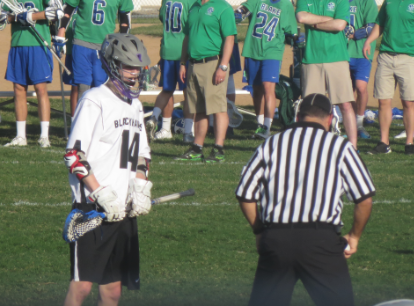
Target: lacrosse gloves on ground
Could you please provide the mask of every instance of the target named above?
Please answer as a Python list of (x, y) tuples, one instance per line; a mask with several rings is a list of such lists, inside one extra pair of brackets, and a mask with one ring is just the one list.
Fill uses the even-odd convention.
[(105, 210), (106, 217), (106, 221), (110, 222), (114, 222), (121, 221), (125, 216), (125, 206), (118, 198), (117, 193), (113, 190), (111, 186), (101, 186), (98, 188), (89, 195), (90, 200), (95, 202)]
[(148, 214), (151, 208), (151, 189), (153, 185), (152, 182), (142, 179), (136, 178), (132, 178), (129, 182), (127, 202), (128, 205), (131, 205), (131, 210), (128, 216), (132, 218), (140, 215), (144, 215)]

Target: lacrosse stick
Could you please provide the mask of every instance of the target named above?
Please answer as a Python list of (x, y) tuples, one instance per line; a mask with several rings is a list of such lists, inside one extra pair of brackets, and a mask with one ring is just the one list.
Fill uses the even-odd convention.
[(232, 128), (238, 128), (242, 122), (243, 120), (243, 116), (239, 111), (235, 105), (234, 102), (228, 99), (227, 100), (227, 111), (229, 119), (229, 126)]
[[(106, 217), (105, 213), (98, 212), (95, 210), (86, 213), (78, 209), (73, 209), (69, 214), (66, 219), (62, 235), (64, 240), (67, 242), (75, 242), (82, 236), (100, 226), (102, 222)], [(188, 196), (193, 196), (195, 193), (194, 189), (188, 189), (188, 190), (160, 197), (152, 200), (150, 204), (154, 205)]]
[[(58, 61), (59, 65), (63, 67), (68, 75), (71, 75), (71, 72), (69, 70), (60, 59), (57, 55), (53, 49), (42, 36), (35, 27), (34, 25), (30, 25), (30, 27), (36, 34), (43, 43), (50, 51), (56, 60)], [(22, 3), (17, 2), (17, 0), (1, 0), (1, 5), (5, 4), (15, 15), (25, 12), (26, 9), (24, 8)]]
[(236, 106), (237, 109), (240, 113), (256, 117), (256, 114), (253, 112), (247, 110), (240, 107)]

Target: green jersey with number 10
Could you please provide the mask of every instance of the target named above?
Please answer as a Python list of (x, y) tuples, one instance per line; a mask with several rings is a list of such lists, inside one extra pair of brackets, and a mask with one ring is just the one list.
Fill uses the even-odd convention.
[[(355, 29), (355, 31), (369, 23), (375, 23), (378, 13), (378, 9), (375, 0), (352, 0), (349, 2), (350, 6), (350, 23)], [(358, 40), (351, 39), (348, 43), (348, 51), (351, 58), (365, 58), (362, 51), (366, 38)], [(371, 53), (368, 58), (372, 61), (374, 56), (374, 52), (376, 44), (376, 41), (373, 41), (371, 45)]]
[(241, 4), (251, 12), (250, 22), (249, 27), (247, 32), (243, 49), (242, 56), (258, 60), (282, 60), (285, 47), (284, 43), (285, 39), (285, 33), (293, 34), (297, 34), (297, 24), (292, 3), (288, 0), (275, 0), (277, 1), (266, 0), (262, 1), (258, 0), (249, 0)]
[(188, 19), (188, 14), (189, 10), (196, 0), (183, 0), (177, 1), (167, 0), (163, 0), (162, 3), (159, 14), (159, 18), (163, 25), (163, 36), (161, 43), (160, 58), (167, 60), (180, 60), (182, 49), (182, 44), (185, 36), (183, 29)]
[(100, 44), (103, 42), (107, 34), (114, 33), (118, 14), (119, 11), (126, 12), (130, 12), (134, 7), (132, 0), (66, 0), (65, 3), (73, 7), (78, 7), (76, 22), (76, 30), (74, 38), (91, 43)]

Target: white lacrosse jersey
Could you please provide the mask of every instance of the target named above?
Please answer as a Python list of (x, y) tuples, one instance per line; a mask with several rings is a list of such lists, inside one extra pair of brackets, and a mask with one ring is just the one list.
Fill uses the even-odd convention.
[[(131, 104), (120, 99), (104, 84), (86, 91), (80, 100), (76, 110), (68, 142), (67, 149), (75, 149), (83, 151), (100, 186), (111, 186), (116, 192), (122, 203), (126, 203), (127, 192), (129, 180), (136, 176), (138, 156), (150, 159), (150, 154), (145, 127), (143, 106), (138, 99), (133, 99)], [(89, 192), (85, 185), (79, 181), (75, 175), (69, 173), (69, 180), (72, 192), (72, 201), (79, 203), (92, 203), (88, 198)]]

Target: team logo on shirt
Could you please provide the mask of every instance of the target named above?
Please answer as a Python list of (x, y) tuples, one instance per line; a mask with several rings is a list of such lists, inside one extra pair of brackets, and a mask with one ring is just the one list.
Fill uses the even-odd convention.
[(410, 4), (408, 7), (407, 11), (410, 13), (414, 13), (414, 4)]
[(329, 2), (327, 6), (329, 12), (330, 11), (334, 11), (335, 9), (335, 3), (331, 2)]
[(215, 8), (211, 7), (207, 9), (206, 14), (207, 15), (211, 16), (213, 14), (214, 10), (214, 9)]

